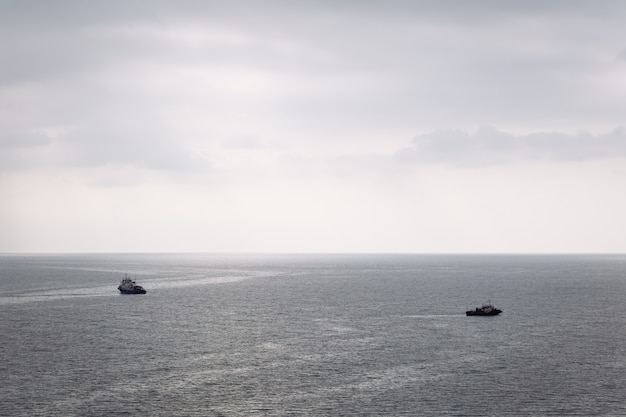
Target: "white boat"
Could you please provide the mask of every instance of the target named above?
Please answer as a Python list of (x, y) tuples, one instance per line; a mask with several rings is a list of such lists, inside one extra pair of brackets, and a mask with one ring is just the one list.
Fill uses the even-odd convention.
[(124, 277), (118, 287), (119, 291), (123, 294), (145, 294), (146, 290), (141, 286), (136, 284), (134, 280), (132, 280), (128, 274), (124, 274)]

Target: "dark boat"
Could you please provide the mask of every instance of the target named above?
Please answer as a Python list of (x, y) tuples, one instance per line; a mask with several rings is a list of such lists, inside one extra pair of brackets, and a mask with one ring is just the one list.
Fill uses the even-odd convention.
[(466, 311), (466, 316), (498, 316), (503, 311), (495, 307), (489, 302), (488, 304), (485, 304), (481, 307), (477, 307), (473, 310)]
[(125, 274), (123, 279), (118, 287), (119, 291), (123, 294), (146, 294), (146, 290), (142, 286), (138, 285), (126, 274)]

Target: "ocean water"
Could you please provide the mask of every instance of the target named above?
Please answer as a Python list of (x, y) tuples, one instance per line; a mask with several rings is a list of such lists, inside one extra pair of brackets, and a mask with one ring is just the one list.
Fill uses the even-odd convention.
[[(278, 255), (0, 255), (0, 416), (582, 416), (626, 416), (626, 256)], [(149, 291), (146, 295), (120, 295), (116, 288), (124, 273), (128, 273)], [(504, 311), (499, 317), (465, 317), (465, 311), (490, 300)]]

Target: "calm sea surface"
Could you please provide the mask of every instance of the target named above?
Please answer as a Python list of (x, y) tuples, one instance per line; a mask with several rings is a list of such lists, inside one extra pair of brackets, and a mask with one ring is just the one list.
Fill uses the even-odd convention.
[[(626, 416), (626, 256), (270, 255), (139, 255), (0, 256), (0, 416), (518, 416)], [(148, 290), (147, 295), (121, 295), (116, 288), (126, 271)], [(466, 317), (464, 312), (489, 300), (505, 311), (499, 317)]]

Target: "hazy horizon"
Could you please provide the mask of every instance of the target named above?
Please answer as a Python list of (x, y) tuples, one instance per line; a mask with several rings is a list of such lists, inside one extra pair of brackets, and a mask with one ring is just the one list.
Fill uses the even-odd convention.
[(624, 252), (517, 252), (399, 252), (260, 252), (200, 252), (144, 252), (140, 251), (132, 252), (127, 252), (0, 252), (0, 256), (47, 256), (66, 255), (70, 256), (74, 255), (78, 256), (85, 255), (170, 255), (175, 256), (179, 255), (234, 256), (387, 256), (426, 256), (442, 257), (451, 256), (470, 257), (475, 256), (479, 257), (484, 256), (504, 257), (508, 256), (517, 257), (537, 256), (542, 257), (567, 256), (621, 256), (626, 255)]
[(476, 2), (449, 1), (327, 2), (113, 1), (99, 4), (67, 0), (55, 2), (8, 1), (0, 4), (0, 44), (5, 58), (0, 74), (0, 253), (257, 253), (626, 254), (626, 42), (623, 37), (626, 3), (612, 1)]

